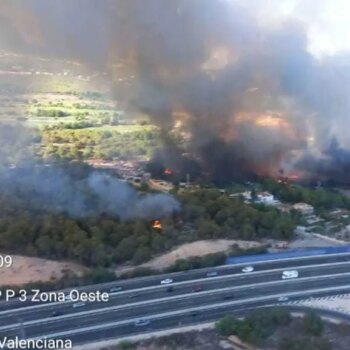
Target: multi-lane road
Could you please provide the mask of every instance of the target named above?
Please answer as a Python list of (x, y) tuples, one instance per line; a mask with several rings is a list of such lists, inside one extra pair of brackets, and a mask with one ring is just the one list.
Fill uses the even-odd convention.
[[(21, 302), (17, 300), (0, 303), (0, 338), (5, 337), (39, 338), (46, 337), (72, 340), (73, 344), (77, 344), (109, 338), (116, 338), (143, 332), (153, 331), (215, 320), (228, 313), (240, 313), (252, 308), (280, 303), (285, 296), (291, 301), (327, 295), (341, 294), (350, 292), (350, 253), (298, 258), (274, 261), (254, 262), (254, 272), (246, 273), (241, 271), (247, 264), (228, 266), (126, 280), (105, 284), (79, 288), (80, 291), (98, 291), (110, 293), (108, 302), (90, 302), (78, 307), (73, 307), (74, 303), (68, 300), (63, 302), (49, 303)], [(285, 280), (281, 278), (283, 270), (298, 270), (299, 278)], [(174, 280), (171, 284), (161, 286), (160, 281), (167, 278)], [(140, 326), (134, 323), (141, 319), (145, 321)], [(122, 289), (118, 292), (109, 292), (115, 287)], [(211, 275), (214, 271), (216, 276)]]

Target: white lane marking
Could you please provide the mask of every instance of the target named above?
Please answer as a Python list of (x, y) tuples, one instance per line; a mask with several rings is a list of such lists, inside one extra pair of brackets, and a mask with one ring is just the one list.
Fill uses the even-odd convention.
[[(197, 284), (214, 280), (221, 280), (249, 278), (250, 276), (265, 275), (269, 275), (277, 273), (283, 271), (291, 269), (305, 270), (318, 268), (329, 269), (333, 268), (335, 266), (345, 266), (350, 265), (350, 261), (348, 262), (341, 262), (325, 264), (308, 265), (304, 266), (273, 269), (260, 271), (256, 271), (249, 273), (240, 273), (231, 275), (217, 276), (210, 278), (204, 278), (192, 280), (175, 282), (167, 286), (176, 286), (190, 284)], [(71, 304), (73, 303), (70, 301), (65, 301), (63, 302), (56, 302), (23, 307), (19, 308), (2, 311), (0, 311), (0, 316), (3, 315), (15, 313), (22, 311), (26, 311), (30, 312), (34, 309), (45, 308), (49, 308), (53, 306)], [(118, 296), (126, 294), (141, 292), (148, 290), (161, 289), (166, 287), (160, 284), (153, 286), (139, 288), (127, 291), (123, 291), (110, 294), (113, 296)]]
[[(166, 317), (179, 315), (186, 314), (190, 312), (195, 311), (209, 310), (218, 308), (226, 306), (231, 306), (245, 304), (252, 302), (272, 300), (282, 296), (285, 294), (274, 294), (274, 295), (244, 299), (237, 301), (213, 304), (203, 307), (189, 308), (170, 312), (151, 315), (144, 318), (150, 320), (166, 318)], [(42, 335), (31, 339), (40, 339), (45, 336), (47, 338), (64, 336), (75, 334), (74, 335), (96, 330), (112, 328), (117, 326), (130, 324), (141, 318), (139, 317), (116, 322), (107, 323), (100, 325), (85, 327), (80, 329), (72, 330), (61, 332)], [(315, 289), (312, 289), (300, 292), (292, 292), (288, 294), (291, 296), (300, 296), (310, 294), (323, 292), (335, 290), (345, 290), (350, 288), (350, 285), (339, 287)]]
[[(329, 257), (333, 257), (337, 256), (341, 257), (349, 255), (350, 257), (350, 250), (349, 252), (326, 254), (310, 255), (299, 257), (295, 257), (276, 259), (262, 260), (253, 262), (249, 262), (234, 264), (221, 265), (213, 267), (179, 272), (175, 272), (167, 274), (163, 274), (141, 277), (134, 278), (114, 281), (105, 283), (83, 286), (79, 287), (60, 290), (56, 291), (64, 292), (68, 292), (73, 289), (76, 289), (84, 291), (98, 290), (107, 287), (111, 287), (115, 285), (115, 284), (119, 284), (123, 286), (131, 281), (136, 281), (140, 282), (148, 280), (153, 281), (159, 281), (167, 276), (171, 276), (175, 278), (182, 275), (186, 273), (195, 274), (208, 272), (213, 270), (227, 269), (236, 267), (240, 267), (248, 265), (259, 265), (267, 263), (275, 263), (288, 261), (301, 260), (310, 260), (322, 258), (326, 259)], [(325, 262), (318, 265), (330, 265), (334, 263)], [(294, 266), (300, 268), (307, 266), (314, 266), (312, 265), (303, 265), (301, 266)], [(259, 272), (267, 271), (271, 271), (275, 269), (270, 269), (261, 271)], [(214, 278), (216, 277), (206, 277), (206, 279)], [(197, 279), (195, 278), (189, 281), (194, 281)], [(23, 309), (21, 308), (17, 308), (16, 310)], [(1, 301), (0, 304), (5, 302)], [(291, 266), (287, 268), (293, 268)], [(138, 290), (136, 289), (130, 289), (133, 290)], [(119, 293), (124, 293), (122, 292), (116, 292)]]
[[(349, 276), (350, 278), (350, 272), (348, 273), (344, 273), (327, 275), (308, 277), (304, 277), (287, 280), (282, 280), (265, 282), (234, 287), (231, 287), (216, 289), (194, 293), (189, 293), (181, 295), (168, 297), (160, 299), (154, 299), (110, 307), (106, 307), (87, 311), (80, 312), (73, 314), (64, 315), (53, 318), (53, 317), (36, 320), (27, 321), (20, 324), (23, 326), (29, 326), (37, 324), (41, 324), (56, 323), (60, 321), (68, 320), (76, 318), (82, 318), (91, 315), (97, 315), (111, 312), (112, 311), (127, 309), (139, 306), (154, 304), (161, 304), (176, 300), (180, 300), (189, 298), (200, 295), (213, 295), (221, 292), (242, 290), (249, 289), (253, 289), (264, 286), (268, 287), (272, 285), (294, 284), (298, 282), (314, 281), (326, 279), (331, 280)], [(0, 327), (0, 331), (18, 328), (18, 323)], [(290, 293), (286, 292), (285, 295)]]

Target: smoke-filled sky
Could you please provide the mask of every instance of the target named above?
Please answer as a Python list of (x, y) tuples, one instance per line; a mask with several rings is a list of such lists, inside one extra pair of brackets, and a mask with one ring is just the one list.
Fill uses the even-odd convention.
[(259, 174), (271, 173), (280, 167), (290, 168), (303, 153), (317, 157), (329, 146), (331, 139), (335, 136), (341, 147), (350, 147), (348, 135), (350, 78), (349, 61), (350, 4), (344, 0), (75, 0), (1, 0), (0, 5), (0, 47), (17, 51), (79, 60), (88, 66), (110, 72), (109, 76), (117, 81), (118, 74), (114, 67), (122, 62), (125, 72), (137, 76), (137, 83), (128, 92), (123, 91), (115, 84), (115, 97), (128, 96), (129, 103), (147, 113), (165, 130), (169, 130), (179, 117), (185, 130), (192, 134), (191, 150), (200, 156), (204, 168), (210, 172), (227, 173), (229, 177), (253, 171)]
[[(350, 32), (350, 3), (346, 0), (283, 0), (282, 1), (270, 0), (263, 1), (259, 0), (241, 0), (240, 3), (248, 8), (253, 8), (257, 16), (268, 23), (279, 22), (289, 19), (300, 21), (305, 29), (308, 41), (307, 46), (307, 50), (315, 56), (321, 58), (328, 55), (333, 55), (350, 51), (350, 43), (348, 39)], [(233, 4), (239, 2), (236, 0), (226, 0)]]

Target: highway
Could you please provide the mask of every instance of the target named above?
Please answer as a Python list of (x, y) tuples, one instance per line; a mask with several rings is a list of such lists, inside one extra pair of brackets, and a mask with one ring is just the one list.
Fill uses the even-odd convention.
[[(275, 282), (275, 284), (282, 284), (285, 289), (292, 284), (291, 289), (295, 283), (303, 281), (303, 278), (330, 275), (337, 274), (346, 277), (346, 273), (350, 272), (350, 263), (335, 263), (330, 266), (324, 265), (317, 269), (309, 266), (299, 267), (299, 274), (300, 278), (296, 281), (290, 280), (285, 281), (281, 280), (282, 269), (269, 270), (247, 274), (240, 273), (235, 275), (228, 275), (189, 281), (175, 282), (171, 284), (171, 293), (169, 290), (169, 286), (165, 286), (158, 284), (151, 287), (144, 287), (123, 292), (111, 293), (109, 303), (87, 303), (83, 311), (102, 310), (106, 308), (120, 307), (126, 304), (138, 304), (147, 301), (158, 300), (160, 301), (179, 296), (182, 298), (192, 297), (195, 293), (197, 300), (201, 295), (216, 294), (222, 290), (223, 294), (229, 292), (231, 288), (236, 288), (241, 286), (245, 292), (250, 287), (254, 288), (260, 284), (265, 285), (266, 283)], [(23, 322), (39, 318), (48, 318), (52, 312), (58, 310), (67, 317), (72, 314), (77, 313), (81, 313), (81, 308), (72, 308), (73, 302), (66, 302), (62, 303), (54, 303), (17, 309), (15, 313), (11, 310), (0, 312), (0, 325), (16, 323), (19, 317)]]
[[(109, 302), (87, 303), (83, 306), (74, 308), (72, 302), (46, 303), (33, 304), (15, 302), (0, 311), (0, 337), (26, 336), (27, 338), (44, 337), (57, 337), (61, 339), (70, 339), (76, 344), (95, 340), (169, 328), (181, 325), (212, 321), (228, 313), (239, 313), (255, 307), (276, 304), (281, 296), (287, 296), (290, 301), (327, 295), (350, 293), (350, 253), (331, 256), (286, 259), (279, 261), (254, 263), (254, 272), (242, 274), (242, 268), (246, 265), (221, 267), (188, 272), (120, 281), (116, 283), (84, 287), (83, 290), (109, 290), (113, 286), (121, 286), (123, 291), (111, 293)], [(282, 272), (287, 268), (299, 270), (299, 277), (295, 279), (281, 280)], [(134, 326), (135, 321), (141, 318), (149, 320), (149, 324), (142, 326)], [(173, 279), (173, 283), (165, 286), (159, 284), (161, 280), (169, 277)], [(218, 272), (217, 276), (207, 278), (207, 272)], [(56, 317), (52, 317), (53, 312), (60, 312)]]
[[(128, 291), (157, 285), (165, 278), (171, 278), (177, 282), (197, 280), (203, 278), (207, 278), (207, 273), (214, 271), (218, 272), (219, 276), (231, 275), (241, 273), (242, 267), (249, 265), (250, 264), (238, 264), (234, 265), (226, 265), (214, 268), (209, 268), (199, 269), (175, 273), (162, 274), (146, 277), (129, 279), (77, 288), (77, 289), (85, 291), (94, 291), (98, 290), (102, 292), (109, 292), (112, 287), (122, 287), (124, 291)], [(350, 253), (342, 253), (340, 254), (335, 254), (316, 256), (309, 256), (298, 258), (294, 258), (257, 262), (253, 263), (255, 272), (281, 268), (288, 268), (292, 266), (297, 267), (301, 266), (326, 264), (350, 261)], [(33, 302), (20, 302), (15, 299), (8, 302), (4, 301), (4, 294), (0, 298), (0, 310), (10, 310), (10, 309), (28, 306), (32, 306)], [(63, 292), (68, 293), (70, 289), (67, 289)]]

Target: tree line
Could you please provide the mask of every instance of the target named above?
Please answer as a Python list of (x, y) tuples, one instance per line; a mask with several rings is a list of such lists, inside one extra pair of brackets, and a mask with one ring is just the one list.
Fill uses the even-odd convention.
[[(173, 217), (161, 218), (163, 229), (159, 230), (153, 228), (151, 219), (139, 219), (125, 220), (106, 214), (93, 214), (100, 212), (101, 204), (96, 196), (88, 187), (83, 186), (92, 169), (83, 163), (67, 163), (63, 162), (49, 167), (37, 165), (27, 169), (17, 168), (2, 176), (0, 184), (0, 250), (3, 251), (47, 258), (73, 260), (88, 266), (99, 266), (104, 267), (127, 262), (138, 264), (148, 260), (153, 256), (180, 244), (201, 239), (223, 238), (256, 239), (267, 237), (290, 238), (293, 234), (295, 220), (291, 215), (281, 214), (270, 208), (252, 208), (239, 200), (233, 200), (215, 190), (205, 189), (187, 193), (177, 196), (182, 206), (180, 213)], [(83, 191), (85, 199), (83, 203), (89, 214), (82, 217), (74, 216), (66, 210), (61, 208), (66, 197), (73, 201), (73, 205), (77, 205), (76, 199), (72, 196), (72, 189), (78, 187)], [(64, 174), (66, 179), (61, 186), (59, 174), (56, 180), (47, 184), (45, 180), (49, 173)], [(47, 195), (45, 186), (49, 187), (51, 195)], [(32, 177), (44, 180), (34, 181)], [(54, 202), (53, 196), (58, 196)], [(62, 198), (62, 204), (57, 200)]]
[(262, 205), (252, 206), (247, 204), (242, 200), (238, 198), (230, 198), (226, 195), (215, 189), (200, 189), (195, 191), (180, 194), (179, 197), (183, 204), (182, 217), (184, 221), (192, 223), (199, 239), (207, 239), (223, 237), (234, 239), (257, 240), (268, 237), (279, 239), (289, 239), (293, 237), (294, 230), (299, 221), (299, 216), (297, 212), (287, 213), (282, 213), (276, 208)]
[(311, 350), (332, 350), (331, 344), (327, 339), (322, 337), (324, 326), (322, 319), (314, 312), (308, 312), (303, 318), (298, 326), (291, 327), (292, 319), (290, 312), (287, 309), (279, 307), (274, 307), (252, 311), (242, 320), (232, 316), (226, 316), (216, 323), (215, 327), (219, 334), (226, 336), (232, 335), (236, 335), (243, 341), (260, 346), (266, 344), (267, 340), (281, 328), (288, 328), (289, 331), (288, 336), (277, 336), (277, 348), (280, 350), (296, 350), (300, 349)]
[(118, 130), (94, 129), (58, 129), (46, 128), (42, 130), (42, 137), (44, 148), (44, 155), (46, 158), (55, 157), (62, 157), (74, 159), (83, 159), (96, 158), (110, 160), (114, 158), (123, 158), (128, 159), (139, 156), (151, 156), (156, 147), (159, 147), (160, 143), (159, 134), (157, 130), (141, 130), (126, 132), (119, 132)]
[(278, 199), (284, 202), (291, 203), (304, 202), (309, 204), (313, 206), (318, 210), (325, 210), (335, 208), (346, 208), (350, 209), (350, 198), (334, 190), (322, 188), (316, 188), (316, 189), (294, 185), (279, 183), (271, 179), (267, 179), (262, 184), (263, 188), (268, 191), (275, 195)]

